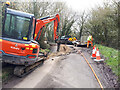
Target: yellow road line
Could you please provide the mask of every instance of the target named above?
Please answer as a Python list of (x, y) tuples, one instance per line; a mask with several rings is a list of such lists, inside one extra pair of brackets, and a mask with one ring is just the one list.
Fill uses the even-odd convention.
[(104, 90), (102, 85), (100, 81), (92, 67), (89, 63), (88, 61), (83, 54), (82, 52), (81, 54), (84, 58), (91, 69), (93, 73), (99, 84), (102, 89), (103, 90)]

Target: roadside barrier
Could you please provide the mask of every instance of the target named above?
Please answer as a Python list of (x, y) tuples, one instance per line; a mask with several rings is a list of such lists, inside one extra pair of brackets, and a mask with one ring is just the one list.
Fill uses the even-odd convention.
[(104, 59), (101, 59), (99, 52), (99, 49), (97, 47), (96, 57), (97, 58), (93, 60), (99, 62), (100, 61), (104, 61)]

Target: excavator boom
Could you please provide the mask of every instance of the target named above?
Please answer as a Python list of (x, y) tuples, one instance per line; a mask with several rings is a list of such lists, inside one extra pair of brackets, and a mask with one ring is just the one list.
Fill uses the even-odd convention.
[(59, 32), (58, 28), (59, 30), (59, 25), (60, 19), (58, 14), (56, 14), (55, 17), (51, 18), (53, 17), (49, 16), (39, 19), (37, 19), (35, 32), (34, 39), (35, 40), (39, 40), (43, 27), (45, 27), (46, 24), (51, 22), (54, 21), (54, 40), (58, 39), (58, 35), (56, 34)]

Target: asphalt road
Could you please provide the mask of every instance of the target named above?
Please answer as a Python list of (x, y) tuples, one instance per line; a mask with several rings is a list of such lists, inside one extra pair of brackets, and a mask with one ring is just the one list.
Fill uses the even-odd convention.
[(91, 70), (84, 59), (80, 54), (76, 53), (70, 53), (72, 54), (57, 57), (51, 58), (45, 61), (44, 65), (43, 65), (39, 67), (31, 73), (23, 78), (14, 77), (10, 79), (10, 81), (4, 85), (3, 84), (3, 88), (100, 88), (99, 84), (98, 83)]

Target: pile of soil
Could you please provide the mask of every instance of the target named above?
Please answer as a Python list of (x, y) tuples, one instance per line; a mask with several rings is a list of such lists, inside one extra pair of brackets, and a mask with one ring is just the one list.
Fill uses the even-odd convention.
[(63, 44), (62, 45), (61, 43), (59, 52), (62, 52), (67, 53), (71, 52), (71, 48)]
[(59, 52), (50, 53), (47, 58), (54, 57), (55, 56), (59, 56), (71, 53), (71, 48), (63, 44), (61, 44), (60, 47)]

